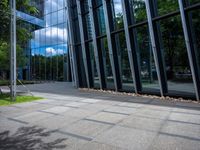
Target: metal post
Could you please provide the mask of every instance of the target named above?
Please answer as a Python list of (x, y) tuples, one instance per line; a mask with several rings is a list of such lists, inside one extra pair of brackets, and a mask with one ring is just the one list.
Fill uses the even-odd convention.
[(11, 43), (10, 44), (11, 47), (10, 52), (11, 50), (10, 55), (10, 79), (11, 89), (10, 87), (11, 91), (11, 100), (14, 101), (16, 100), (16, 1), (14, 0), (10, 0), (11, 12), (11, 23), (10, 34), (11, 38), (10, 36)]
[(196, 94), (196, 97), (199, 102), (200, 98), (200, 88), (199, 86), (200, 82), (200, 78), (199, 78), (197, 69), (194, 67), (197, 66), (195, 60), (195, 55), (194, 50), (192, 45), (192, 41), (189, 35), (189, 33), (187, 25), (186, 17), (183, 5), (183, 1), (181, 0), (179, 0), (179, 5), (181, 17), (183, 30), (184, 34), (184, 36), (186, 44), (188, 56), (190, 66), (192, 74), (193, 82)]
[(115, 47), (114, 49), (115, 43), (113, 41), (113, 37), (111, 35), (111, 27), (110, 23), (112, 18), (111, 15), (113, 15), (109, 13), (111, 13), (110, 7), (108, 10), (108, 3), (111, 1), (103, 0), (103, 6), (105, 18), (106, 31), (108, 44), (109, 54), (112, 70), (113, 76), (114, 78), (115, 90), (118, 91), (122, 88), (122, 80), (120, 75), (119, 66), (116, 54), (117, 53)]
[[(139, 75), (140, 73), (139, 68), (139, 64), (137, 56), (137, 52), (138, 48), (137, 45), (138, 45), (136, 37), (137, 33), (136, 35), (135, 29), (133, 29), (135, 34), (132, 37), (132, 39), (131, 38), (130, 32), (129, 29), (129, 23), (128, 18), (130, 14), (128, 13), (128, 9), (129, 1), (123, 0), (122, 1), (123, 17), (124, 26), (126, 39), (127, 48), (131, 71), (134, 84), (135, 92), (136, 94), (142, 90), (141, 81), (141, 79)], [(133, 42), (134, 42), (134, 45), (130, 43)], [(133, 40), (134, 41), (130, 41), (132, 40)]]
[(72, 21), (71, 17), (72, 18), (70, 10), (71, 9), (70, 6), (70, 2), (68, 1), (66, 1), (66, 5), (67, 9), (66, 7), (67, 11), (66, 9), (67, 21), (67, 27), (68, 35), (69, 49), (70, 57), (71, 67), (72, 77), (73, 85), (78, 88), (79, 86), (78, 72), (77, 65), (75, 50), (74, 42), (73, 29), (72, 25)]
[(161, 96), (163, 96), (167, 93), (168, 89), (167, 91), (166, 79), (163, 67), (161, 58), (163, 57), (159, 55), (161, 55), (158, 50), (158, 46), (156, 42), (155, 32), (153, 23), (152, 18), (152, 12), (150, 4), (150, 0), (146, 0), (145, 2), (146, 6), (146, 10), (147, 14), (148, 22), (149, 31), (151, 40), (152, 49), (154, 57), (156, 69), (157, 70), (157, 74), (159, 83)]
[(93, 9), (92, 0), (88, 0), (89, 7), (89, 11), (91, 19), (91, 25), (92, 29), (93, 43), (95, 58), (97, 69), (98, 74), (99, 78), (100, 86), (101, 89), (105, 89), (106, 88), (106, 84), (104, 72), (104, 69), (102, 69), (103, 67), (103, 63), (100, 62), (100, 60), (102, 56), (99, 56), (99, 47), (97, 45), (97, 34), (96, 34), (97, 32), (95, 27), (95, 23), (96, 23), (94, 18), (94, 14)]
[(92, 87), (91, 79), (88, 63), (88, 59), (86, 51), (85, 40), (84, 34), (83, 23), (81, 9), (81, 4), (80, 0), (76, 0), (77, 7), (78, 17), (79, 26), (80, 30), (81, 46), (83, 58), (84, 67), (86, 75), (87, 87), (90, 88)]

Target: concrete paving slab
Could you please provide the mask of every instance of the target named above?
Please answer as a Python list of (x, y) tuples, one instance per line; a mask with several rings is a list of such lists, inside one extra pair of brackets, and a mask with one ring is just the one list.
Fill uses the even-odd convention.
[(139, 130), (131, 128), (123, 127), (119, 126), (115, 126), (109, 130), (105, 132), (104, 132), (94, 139), (94, 141), (111, 145), (116, 145), (114, 146), (125, 148), (123, 149), (136, 150), (147, 150), (148, 148), (151, 144), (156, 136), (156, 133), (152, 132), (145, 131), (143, 130)]
[(74, 108), (71, 108), (71, 110), (63, 113), (61, 115), (65, 117), (66, 116), (76, 117), (81, 119), (87, 117), (96, 113), (97, 112), (94, 112), (89, 110), (77, 108), (72, 109)]
[(42, 120), (49, 117), (56, 116), (52, 114), (49, 114), (41, 112), (30, 112), (32, 113), (25, 114), (17, 117), (13, 117), (13, 119), (14, 119), (27, 122), (32, 123), (33, 123), (37, 121)]
[(108, 105), (115, 106), (113, 105), (117, 105), (123, 102), (115, 101), (111, 100), (113, 101), (109, 100), (101, 100), (103, 101), (99, 101), (98, 104)]
[(200, 114), (200, 110), (187, 109), (181, 108), (176, 108), (176, 107), (172, 109), (172, 113), (176, 113), (185, 114), (190, 114), (199, 116)]
[(58, 102), (56, 100), (48, 99), (44, 99), (42, 100), (36, 101), (33, 103), (44, 104), (49, 104), (54, 102)]
[(85, 118), (88, 119), (95, 120), (105, 122), (111, 123), (115, 124), (121, 121), (126, 118), (127, 118), (127, 115), (117, 114), (115, 114), (107, 112), (100, 112), (92, 116)]
[(101, 101), (102, 100), (94, 99), (85, 99), (81, 100), (81, 102), (88, 103), (96, 103)]
[(111, 107), (108, 105), (101, 104), (97, 103), (93, 103), (95, 104), (90, 104), (82, 106), (81, 109), (85, 109), (95, 113), (96, 112), (103, 111), (105, 109)]
[(192, 124), (180, 122), (175, 122), (167, 121), (163, 126), (160, 132), (176, 136), (182, 136), (189, 139), (199, 139), (200, 142), (200, 124)]
[(65, 112), (70, 110), (71, 108), (70, 107), (57, 106), (47, 109), (46, 109), (40, 111), (47, 112), (54, 114), (61, 114)]
[(122, 114), (127, 114), (128, 115), (136, 113), (137, 109), (135, 108), (122, 107), (118, 106), (112, 106), (106, 109), (104, 109), (104, 111), (109, 112), (117, 113)]
[[(5, 118), (1, 118), (0, 121), (0, 139), (3, 138), (3, 134), (1, 134), (7, 132), (8, 134), (12, 134), (16, 133), (16, 131), (21, 127), (25, 127), (29, 125), (27, 123), (23, 123), (12, 120)], [(1, 143), (1, 139), (0, 141)]]
[(64, 106), (77, 107), (83, 106), (88, 104), (85, 103), (79, 102), (69, 102), (71, 103), (64, 104)]
[(79, 118), (67, 116), (63, 117), (65, 116), (60, 116), (60, 115), (58, 116), (54, 117), (56, 116), (46, 118), (42, 120), (32, 123), (34, 125), (41, 126), (39, 127), (47, 128), (53, 130), (57, 130), (63, 127), (71, 124), (79, 120)]
[(189, 114), (183, 113), (185, 114), (181, 113), (172, 113), (169, 118), (169, 120), (180, 121), (184, 122), (195, 123), (200, 125), (200, 117), (197, 116), (200, 116), (200, 115)]
[(104, 144), (96, 142), (90, 142), (84, 145), (84, 146), (79, 149), (80, 150), (128, 150), (126, 149), (120, 148), (113, 145)]
[(72, 133), (78, 135), (87, 137), (92, 138), (96, 137), (97, 135), (106, 130), (107, 130), (112, 127), (112, 125), (101, 123), (100, 123), (93, 121), (83, 120), (81, 120), (69, 126), (64, 127), (61, 129), (60, 130), (65, 132)]
[(170, 114), (170, 111), (162, 111), (155, 109), (148, 109), (148, 107), (140, 109), (139, 108), (137, 112), (136, 115), (148, 117), (157, 119), (161, 119), (164, 120), (168, 118)]
[(132, 115), (128, 117), (121, 122), (120, 121), (119, 125), (132, 128), (144, 130), (148, 131), (157, 132), (160, 130), (163, 125), (163, 122), (164, 124), (165, 120), (158, 119), (154, 119), (146, 117)]
[(148, 149), (151, 150), (199, 150), (200, 146), (200, 142), (195, 140), (188, 139), (180, 137), (179, 137), (168, 135), (167, 135), (162, 134), (158, 136), (151, 145)]

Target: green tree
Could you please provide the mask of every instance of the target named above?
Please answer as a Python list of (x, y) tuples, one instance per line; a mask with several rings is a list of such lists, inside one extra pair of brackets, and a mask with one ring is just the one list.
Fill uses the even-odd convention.
[[(0, 17), (1, 15), (0, 22), (1, 25), (0, 28), (0, 71), (6, 72), (5, 71), (9, 70), (9, 60), (10, 40), (10, 9), (9, 0), (1, 0), (0, 3)], [(22, 46), (31, 38), (31, 34), (28, 29), (22, 26), (21, 25), (22, 21), (21, 20), (17, 20), (17, 46), (16, 44), (17, 50), (17, 66), (21, 66), (20, 67), (26, 64), (26, 58)], [(35, 7), (30, 5), (30, 0), (16, 0), (16, 6), (17, 10), (25, 10), (26, 13), (31, 14), (36, 14), (39, 12), (38, 11)]]

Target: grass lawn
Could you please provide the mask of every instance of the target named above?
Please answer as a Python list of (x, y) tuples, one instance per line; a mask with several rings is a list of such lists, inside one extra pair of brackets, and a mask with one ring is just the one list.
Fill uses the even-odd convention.
[(0, 94), (0, 106), (13, 105), (11, 104), (21, 103), (33, 101), (43, 99), (42, 97), (28, 96), (19, 96), (21, 95), (17, 96), (16, 101), (11, 101), (9, 94)]

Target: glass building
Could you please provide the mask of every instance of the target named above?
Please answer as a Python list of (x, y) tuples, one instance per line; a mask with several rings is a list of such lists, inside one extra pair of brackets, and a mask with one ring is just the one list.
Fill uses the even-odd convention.
[(71, 51), (73, 60), (72, 64), (74, 77), (73, 80), (78, 87), (84, 87), (102, 89), (107, 89), (137, 93), (154, 94), (162, 96), (173, 96), (200, 99), (200, 9), (200, 0), (167, 0), (169, 1), (157, 0), (152, 1), (150, 0), (67, 0), (67, 10), (69, 22)]
[(23, 16), (28, 23), (32, 33), (32, 38), (26, 47), (28, 54), (29, 62), (26, 67), (28, 76), (31, 80), (54, 81), (72, 81), (76, 87), (83, 87), (136, 93), (141, 94), (154, 94), (162, 96), (171, 96), (189, 98), (200, 100), (200, 4), (199, 0), (120, 0), (31, 0), (32, 4), (37, 7), (40, 13), (35, 16), (31, 16), (31, 14), (24, 14), (19, 12), (18, 17)]
[(65, 0), (41, 0), (39, 3), (38, 0), (32, 1), (35, 7), (35, 5), (43, 6), (43, 10), (40, 18), (42, 18), (44, 22), (43, 26), (39, 28), (37, 26), (36, 28), (33, 33), (32, 32), (33, 37), (30, 42), (31, 54), (32, 55), (31, 60), (31, 80), (52, 80), (57, 81), (70, 80), (70, 74), (69, 57), (67, 41), (67, 28), (66, 7)]

